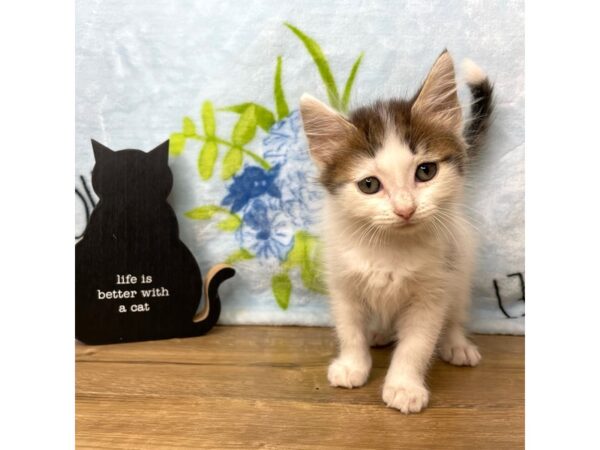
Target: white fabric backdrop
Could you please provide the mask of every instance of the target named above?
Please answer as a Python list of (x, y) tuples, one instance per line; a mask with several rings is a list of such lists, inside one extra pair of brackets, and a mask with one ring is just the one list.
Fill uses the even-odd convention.
[[(207, 99), (215, 106), (216, 136), (231, 141), (239, 115), (217, 109), (250, 101), (276, 112), (272, 86), (278, 56), (282, 56), (281, 77), (289, 114), (265, 130), (258, 127), (255, 135), (245, 146), (273, 167), (279, 164), (275, 190), (248, 201), (237, 214), (243, 222), (236, 225), (235, 214), (218, 212), (208, 219), (193, 219), (184, 214), (203, 205), (220, 205), (231, 191), (235, 178), (222, 180), (222, 164), (229, 147), (220, 143), (213, 177), (203, 181), (197, 167), (202, 141), (189, 138), (180, 153), (169, 158), (176, 182), (169, 200), (178, 216), (181, 237), (197, 258), (203, 272), (244, 248), (254, 258), (234, 263), (240, 273), (222, 287), (223, 310), (220, 323), (255, 323), (320, 325), (331, 324), (325, 296), (306, 286), (300, 267), (285, 266), (298, 240), (297, 231), (316, 233), (312, 216), (320, 194), (310, 180), (312, 174), (297, 116), (298, 98), (306, 91), (326, 101), (326, 90), (314, 62), (303, 43), (284, 23), (289, 22), (316, 41), (325, 54), (340, 92), (359, 53), (365, 52), (354, 83), (351, 106), (383, 96), (412, 95), (439, 53), (447, 47), (457, 63), (469, 56), (488, 72), (496, 86), (496, 116), (476, 179), (471, 209), (481, 236), (479, 267), (475, 282), (471, 327), (475, 332), (524, 333), (524, 305), (521, 279), (524, 273), (524, 33), (522, 1), (327, 1), (190, 1), (152, 0), (126, 3), (114, 0), (77, 1), (76, 45), (76, 188), (85, 200), (76, 195), (76, 234), (80, 236), (86, 224), (85, 204), (92, 208), (84, 184), (89, 187), (93, 160), (90, 137), (114, 149), (134, 148), (149, 150), (181, 130), (183, 117), (190, 117), (199, 135), (202, 131), (201, 108)], [(288, 301), (276, 301), (272, 278), (283, 271), (292, 283)], [(261, 167), (246, 153), (237, 174), (239, 187), (252, 177), (248, 167)], [(230, 218), (230, 231), (220, 230), (218, 222)], [(265, 223), (259, 223), (260, 212), (268, 211)], [(270, 233), (269, 240), (261, 240), (260, 231)], [(461, 99), (468, 101), (465, 88), (461, 88)]]

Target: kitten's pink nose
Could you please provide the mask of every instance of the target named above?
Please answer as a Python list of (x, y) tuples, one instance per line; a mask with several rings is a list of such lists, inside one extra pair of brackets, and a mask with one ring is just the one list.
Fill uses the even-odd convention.
[(408, 206), (397, 207), (394, 209), (394, 213), (398, 216), (402, 218), (407, 221), (411, 218), (417, 208), (413, 205), (406, 205)]

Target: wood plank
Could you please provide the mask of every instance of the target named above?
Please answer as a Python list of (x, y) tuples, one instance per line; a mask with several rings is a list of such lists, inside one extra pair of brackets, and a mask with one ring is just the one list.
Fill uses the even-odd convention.
[(76, 399), (77, 447), (82, 448), (403, 448), (520, 448), (524, 442), (524, 338), (508, 336), (475, 336), (484, 358), (478, 368), (459, 368), (435, 361), (428, 379), (432, 394), (429, 408), (423, 414), (406, 416), (384, 406), (381, 400), (381, 390), (392, 348), (373, 349), (374, 369), (367, 385), (360, 389), (347, 390), (329, 387), (325, 376), (327, 364), (336, 352), (332, 330), (325, 328), (269, 327), (218, 327), (205, 337), (91, 347), (76, 345)]

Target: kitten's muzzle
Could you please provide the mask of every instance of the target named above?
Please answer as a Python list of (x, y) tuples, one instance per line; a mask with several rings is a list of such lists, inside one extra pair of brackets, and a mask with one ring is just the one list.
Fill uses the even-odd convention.
[(398, 206), (394, 208), (394, 212), (397, 216), (402, 218), (403, 219), (408, 222), (410, 219), (414, 214), (417, 208), (413, 205), (405, 205), (407, 206), (398, 207)]

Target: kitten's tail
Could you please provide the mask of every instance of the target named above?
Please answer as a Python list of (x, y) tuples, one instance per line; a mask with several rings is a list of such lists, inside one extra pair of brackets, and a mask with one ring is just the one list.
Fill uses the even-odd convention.
[(494, 107), (493, 96), (493, 86), (484, 71), (470, 59), (463, 60), (463, 68), (467, 84), (473, 97), (471, 109), (471, 119), (465, 130), (465, 137), (466, 141), (469, 146), (469, 154), (474, 156), (482, 145), (487, 130), (490, 124)]

